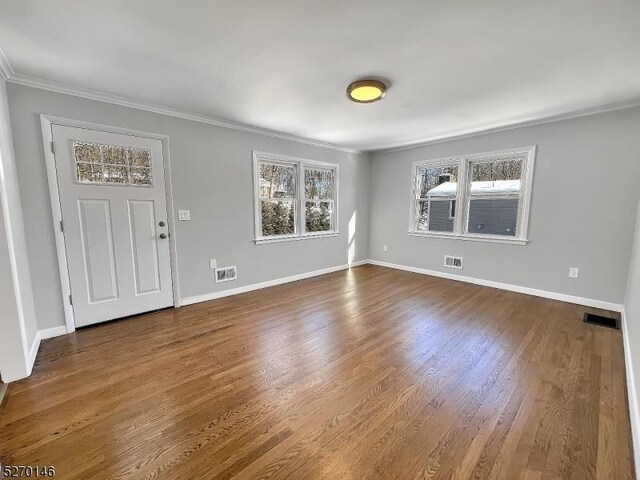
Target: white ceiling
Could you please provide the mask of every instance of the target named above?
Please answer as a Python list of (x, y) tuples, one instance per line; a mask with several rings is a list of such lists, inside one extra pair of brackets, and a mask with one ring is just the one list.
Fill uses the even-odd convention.
[[(370, 0), (229, 0), (225, 1), (115, 0), (3, 0), (0, 4), (0, 44), (18, 79), (27, 76), (157, 104), (199, 115), (261, 127), (355, 149), (372, 150), (451, 136), (603, 106), (640, 100), (640, 0), (485, 0), (398, 0), (385, 2)], [(365, 76), (383, 77), (391, 83), (386, 99), (376, 104), (360, 105), (347, 101), (344, 90), (349, 82)]]

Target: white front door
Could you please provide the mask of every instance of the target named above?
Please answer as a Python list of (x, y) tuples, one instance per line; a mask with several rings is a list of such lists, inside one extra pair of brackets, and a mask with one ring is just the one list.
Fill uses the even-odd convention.
[(52, 130), (59, 192), (75, 322), (78, 327), (132, 315), (173, 305), (173, 300), (162, 144), (160, 140), (57, 125), (53, 125)]

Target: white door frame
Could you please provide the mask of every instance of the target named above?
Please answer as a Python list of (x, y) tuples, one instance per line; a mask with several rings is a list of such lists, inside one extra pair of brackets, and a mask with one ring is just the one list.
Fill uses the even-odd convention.
[(180, 307), (179, 284), (176, 239), (169, 145), (169, 137), (165, 134), (159, 134), (71, 119), (40, 114), (45, 160), (49, 189), (58, 263), (61, 283), (61, 292), (64, 309), (66, 328), (68, 334), (76, 330), (74, 312), (70, 300), (71, 291), (64, 233), (61, 228), (62, 215), (56, 165), (53, 149), (52, 125), (58, 125), (113, 133), (159, 140), (162, 142), (163, 160), (165, 175), (165, 189), (167, 209), (167, 220), (169, 232), (169, 245), (174, 307)]

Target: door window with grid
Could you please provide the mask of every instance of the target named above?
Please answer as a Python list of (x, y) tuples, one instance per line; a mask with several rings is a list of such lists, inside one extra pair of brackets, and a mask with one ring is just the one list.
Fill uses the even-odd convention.
[(76, 183), (99, 184), (112, 184), (132, 186), (152, 186), (152, 172), (150, 151), (138, 148), (73, 141), (73, 151), (76, 179)]

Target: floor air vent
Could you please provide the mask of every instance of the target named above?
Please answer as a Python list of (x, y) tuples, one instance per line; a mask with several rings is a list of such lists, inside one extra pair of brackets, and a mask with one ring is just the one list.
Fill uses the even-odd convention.
[(224, 282), (234, 280), (237, 278), (237, 271), (236, 266), (220, 268), (215, 269), (215, 277), (216, 283)]
[(457, 257), (446, 255), (445, 254), (444, 261), (444, 266), (452, 268), (462, 269), (463, 267), (463, 258), (461, 257)]
[(607, 317), (590, 313), (585, 313), (583, 320), (586, 323), (602, 326), (615, 329), (620, 330), (620, 323), (619, 319)]

